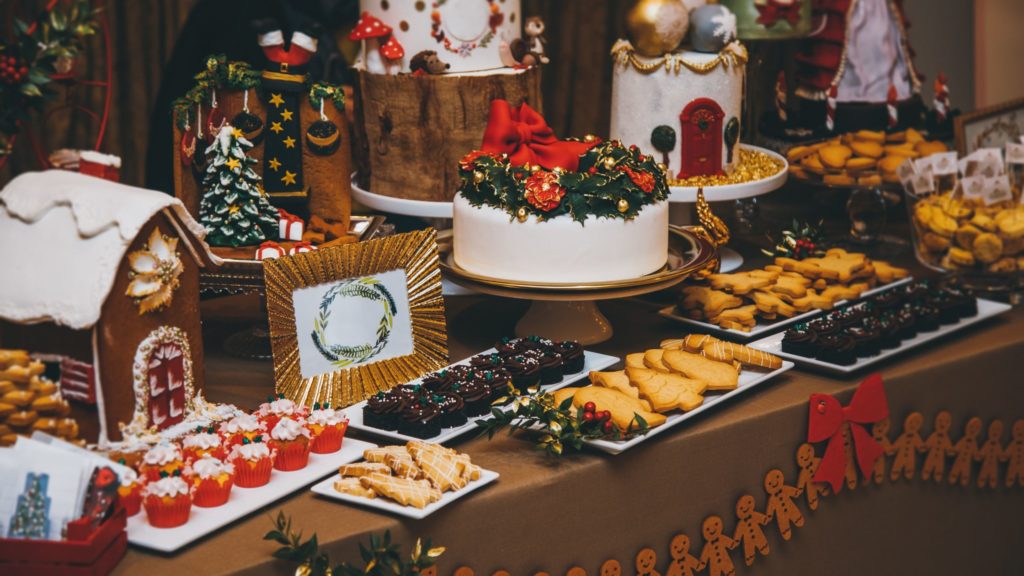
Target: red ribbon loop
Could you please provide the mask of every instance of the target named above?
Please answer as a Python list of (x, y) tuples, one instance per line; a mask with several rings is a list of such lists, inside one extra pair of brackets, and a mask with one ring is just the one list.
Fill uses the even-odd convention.
[(496, 99), (491, 101), (488, 122), (484, 135), (481, 150), (498, 154), (507, 154), (512, 165), (519, 166), (527, 163), (536, 164), (549, 170), (559, 167), (569, 171), (577, 171), (580, 155), (586, 152), (594, 144), (581, 142), (559, 140), (541, 115), (524, 102), (517, 108), (513, 108), (506, 100)]
[(875, 462), (882, 454), (883, 450), (863, 426), (882, 420), (888, 416), (888, 404), (880, 374), (872, 374), (858, 386), (849, 405), (844, 407), (833, 397), (822, 394), (813, 394), (810, 398), (808, 441), (812, 443), (828, 440), (825, 453), (813, 480), (817, 482), (828, 482), (836, 493), (841, 490), (845, 471), (846, 457), (843, 441), (843, 424), (849, 424), (855, 459), (865, 478), (869, 477)]

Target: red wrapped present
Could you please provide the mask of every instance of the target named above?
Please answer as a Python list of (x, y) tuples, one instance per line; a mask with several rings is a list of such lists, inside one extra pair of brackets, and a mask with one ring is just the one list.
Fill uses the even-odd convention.
[(279, 217), (279, 235), (281, 240), (288, 241), (302, 241), (305, 223), (302, 219), (280, 208), (278, 209)]
[(285, 250), (277, 242), (271, 241), (264, 241), (259, 247), (256, 252), (256, 259), (261, 260), (271, 258), (276, 258), (285, 255)]
[(316, 250), (316, 247), (307, 241), (300, 241), (302, 242), (297, 242), (288, 250), (288, 254), (291, 255), (308, 252)]

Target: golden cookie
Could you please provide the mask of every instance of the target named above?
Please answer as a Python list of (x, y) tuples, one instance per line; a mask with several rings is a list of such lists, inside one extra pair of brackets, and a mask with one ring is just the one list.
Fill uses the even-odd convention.
[(815, 153), (816, 149), (809, 146), (802, 146), (798, 145), (789, 149), (786, 154), (787, 158), (790, 163), (796, 162), (806, 157)]
[(830, 168), (843, 168), (850, 157), (852, 156), (853, 152), (850, 148), (842, 144), (825, 146), (819, 150), (819, 156), (823, 165)]
[(1005, 273), (1014, 272), (1018, 270), (1017, 259), (1010, 257), (1004, 257), (989, 265), (986, 269), (990, 272), (997, 273)]
[(858, 176), (857, 181), (857, 185), (867, 187), (880, 186), (883, 182), (883, 177), (878, 174), (867, 174), (869, 175)]
[(897, 156), (905, 158), (917, 158), (921, 155), (914, 147), (913, 145), (905, 144), (901, 144), (897, 145), (887, 145), (883, 147), (883, 151), (886, 156)]
[(787, 295), (796, 298), (806, 295), (807, 289), (813, 283), (810, 279), (800, 276), (787, 275), (785, 276), (780, 276), (769, 289), (770, 291)]
[(885, 261), (879, 260), (874, 260), (873, 262), (876, 272), (876, 276), (881, 283), (887, 284), (910, 276), (910, 270), (903, 268), (894, 266)]
[(999, 237), (991, 233), (982, 233), (975, 238), (972, 244), (972, 251), (976, 260), (986, 264), (994, 262), (1002, 255), (1003, 243)]
[(638, 389), (641, 397), (649, 402), (652, 408), (656, 412), (662, 413), (678, 409), (684, 411), (691, 410), (699, 406), (703, 401), (701, 394), (708, 386), (705, 382), (695, 379), (687, 378), (678, 374), (668, 374), (650, 370), (630, 369), (627, 372), (631, 385)]
[(768, 314), (777, 314), (788, 318), (794, 316), (796, 312), (795, 308), (789, 304), (777, 294), (769, 292), (759, 291), (752, 294), (755, 305), (759, 311)]
[(905, 141), (909, 143), (915, 143), (920, 142), (925, 140), (924, 136), (919, 132), (912, 128), (908, 128), (903, 133)]
[(645, 355), (642, 351), (637, 353), (626, 354), (625, 365), (628, 367), (646, 368), (645, 360)]
[(928, 251), (944, 253), (949, 248), (951, 244), (949, 239), (929, 231), (923, 235), (922, 240)]
[(704, 347), (703, 352), (706, 357), (723, 362), (730, 362), (737, 361), (744, 365), (773, 370), (780, 368), (782, 364), (781, 358), (766, 352), (743, 345), (724, 341), (718, 341)]
[(856, 182), (852, 177), (845, 173), (838, 174), (825, 174), (823, 177), (823, 182), (828, 185), (847, 186), (852, 185)]
[(997, 223), (993, 218), (986, 214), (978, 212), (973, 215), (970, 222), (971, 224), (979, 229), (991, 232), (997, 230)]
[(879, 160), (877, 164), (879, 169), (883, 171), (884, 173), (895, 174), (900, 166), (906, 161), (906, 157), (898, 155), (888, 155)]
[(959, 227), (955, 233), (954, 237), (957, 245), (966, 249), (971, 249), (974, 241), (977, 236), (983, 232), (980, 229), (971, 224), (966, 224)]
[(816, 174), (822, 174), (825, 172), (825, 168), (818, 155), (812, 155), (806, 157), (800, 161), (800, 165), (807, 170)]
[(1024, 211), (1019, 210), (1011, 210), (1000, 213), (997, 217), (997, 221), (999, 233), (1005, 238), (1011, 239), (1015, 239), (1024, 237)]
[(639, 414), (651, 428), (665, 423), (665, 416), (645, 409), (639, 400), (613, 389), (594, 386), (578, 388), (573, 397), (573, 405), (578, 409), (582, 409), (587, 402), (594, 402), (599, 411), (608, 410), (611, 414), (612, 420), (620, 430), (627, 430), (635, 426), (635, 417)]
[(939, 235), (947, 237), (952, 237), (958, 228), (957, 221), (940, 210), (932, 210), (927, 224), (928, 228), (933, 232)]
[(659, 348), (647, 350), (644, 354), (644, 365), (648, 368), (663, 372), (669, 372), (669, 369), (663, 364), (662, 359), (663, 349)]
[(851, 147), (854, 153), (859, 156), (872, 159), (877, 159), (882, 157), (884, 153), (883, 147), (879, 142), (863, 141), (855, 141), (851, 143)]
[(666, 350), (664, 357), (665, 363), (674, 371), (692, 379), (702, 380), (707, 383), (708, 390), (731, 390), (737, 387), (739, 374), (738, 370), (731, 364), (712, 360), (690, 352), (671, 350)]
[(743, 306), (725, 311), (714, 317), (710, 318), (711, 322), (723, 328), (730, 329), (735, 329), (745, 331), (749, 331), (757, 324), (754, 315), (757, 310), (756, 306), (752, 304), (751, 305)]
[(717, 316), (725, 310), (738, 307), (743, 305), (743, 300), (736, 296), (704, 286), (688, 286), (683, 288), (683, 309), (699, 308), (707, 318)]
[(820, 294), (813, 289), (808, 291), (802, 298), (793, 298), (788, 300), (791, 305), (799, 312), (803, 313), (813, 309), (828, 310), (834, 306), (835, 300), (832, 296)]
[(737, 295), (743, 295), (758, 289), (769, 286), (773, 282), (773, 278), (755, 275), (750, 273), (740, 272), (741, 273), (723, 274), (714, 274), (707, 276), (712, 288), (725, 291)]
[(926, 157), (934, 154), (948, 151), (947, 145), (940, 141), (920, 141), (915, 144), (915, 151), (922, 157)]
[(886, 136), (885, 132), (881, 131), (860, 130), (854, 133), (854, 138), (857, 140), (881, 144), (886, 141)]
[(951, 247), (947, 255), (949, 261), (960, 266), (973, 266), (975, 262), (974, 255), (969, 251), (956, 247)]

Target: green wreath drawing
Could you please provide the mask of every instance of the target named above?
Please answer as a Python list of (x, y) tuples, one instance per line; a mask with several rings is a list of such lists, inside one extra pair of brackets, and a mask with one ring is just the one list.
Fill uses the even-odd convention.
[[(343, 368), (367, 362), (381, 353), (387, 345), (397, 308), (393, 297), (381, 281), (374, 277), (366, 277), (346, 280), (334, 286), (324, 294), (320, 303), (317, 316), (314, 320), (314, 328), (311, 334), (314, 344), (321, 354), (337, 368)], [(376, 329), (376, 342), (350, 346), (329, 344), (325, 332), (330, 319), (332, 303), (339, 296), (343, 298), (361, 298), (382, 304), (383, 313)]]

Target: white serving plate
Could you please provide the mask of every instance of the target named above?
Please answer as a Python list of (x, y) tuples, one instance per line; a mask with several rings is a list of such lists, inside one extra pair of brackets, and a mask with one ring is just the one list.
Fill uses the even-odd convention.
[[(781, 188), (785, 183), (788, 177), (789, 164), (785, 157), (772, 150), (747, 144), (740, 144), (740, 147), (766, 154), (782, 166), (778, 172), (764, 179), (735, 184), (703, 186), (706, 201), (713, 202), (742, 199), (761, 195)], [(680, 202), (691, 203), (696, 202), (698, 187), (692, 186), (670, 186), (670, 192), (669, 201), (675, 203)]]
[(745, 367), (740, 374), (737, 389), (725, 392), (707, 392), (702, 405), (688, 412), (676, 412), (669, 415), (663, 425), (653, 428), (645, 435), (639, 436), (623, 441), (599, 440), (587, 440), (586, 444), (610, 454), (619, 454), (653, 437), (665, 432), (735, 396), (743, 394), (789, 370), (795, 366), (793, 362), (783, 361), (782, 367), (769, 372), (755, 370)]
[[(748, 342), (776, 331), (787, 326), (812, 319), (826, 311), (816, 309), (788, 318), (782, 318), (772, 321), (759, 321), (751, 331), (747, 332), (735, 329), (725, 329), (711, 323), (693, 319), (677, 314), (675, 304), (659, 310), (659, 315), (666, 318), (696, 327), (707, 332), (726, 337), (731, 341), (742, 342)], [(878, 293), (910, 282), (914, 278), (908, 277), (863, 292), (857, 300), (865, 298)], [(848, 303), (845, 299), (833, 304), (833, 310)]]
[(361, 460), (366, 449), (375, 448), (375, 444), (345, 437), (340, 451), (330, 454), (311, 454), (308, 465), (301, 470), (290, 472), (273, 470), (270, 482), (266, 485), (258, 488), (232, 488), (228, 502), (221, 506), (212, 508), (192, 506), (189, 520), (186, 524), (173, 528), (155, 528), (148, 523), (144, 509), (127, 520), (128, 542), (134, 545), (162, 552), (173, 552), (232, 522), (250, 514), (330, 474), (336, 474), (339, 466)]
[[(413, 441), (424, 441), (441, 444), (476, 429), (475, 422), (489, 417), (490, 413), (479, 416), (469, 417), (467, 423), (461, 426), (443, 429), (438, 436), (422, 439), (402, 434), (396, 431), (385, 430), (363, 424), (363, 411), (366, 401), (362, 401), (343, 410), (349, 421), (349, 429), (354, 429), (371, 434), (404, 442)], [(565, 387), (587, 376), (590, 371), (602, 370), (613, 365), (618, 362), (620, 358), (589, 351), (584, 351), (584, 367), (580, 372), (563, 376), (560, 382), (541, 386), (541, 390), (549, 392)], [(449, 367), (468, 363), (471, 357), (447, 366)], [(492, 348), (479, 353), (484, 354), (494, 353), (496, 349)]]
[(410, 506), (404, 506), (383, 496), (371, 499), (338, 492), (333, 488), (334, 482), (342, 477), (337, 474), (315, 485), (310, 489), (313, 493), (330, 498), (379, 510), (415, 519), (422, 519), (453, 502), (495, 481), (500, 476), (497, 472), (481, 469), (480, 478), (469, 483), (463, 489), (453, 492), (445, 492), (439, 500), (421, 509)]
[(799, 365), (809, 367), (836, 374), (850, 374), (878, 363), (891, 357), (919, 347), (928, 342), (955, 332), (992, 317), (1006, 312), (1012, 309), (1011, 305), (999, 302), (977, 298), (978, 314), (961, 320), (954, 324), (942, 325), (938, 330), (919, 334), (913, 338), (905, 340), (896, 348), (882, 351), (879, 355), (859, 359), (852, 365), (839, 365), (821, 361), (817, 359), (782, 352), (782, 341), (785, 333), (775, 334), (754, 342), (750, 346), (791, 360)]

